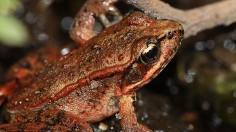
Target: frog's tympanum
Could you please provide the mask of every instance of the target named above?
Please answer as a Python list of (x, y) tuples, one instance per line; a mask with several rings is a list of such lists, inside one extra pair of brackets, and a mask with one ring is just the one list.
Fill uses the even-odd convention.
[(153, 19), (140, 12), (134, 12), (128, 15), (120, 22), (106, 28), (96, 35), (85, 32), (85, 37), (82, 31), (75, 29), (85, 28), (90, 29), (92, 26), (85, 25), (94, 22), (94, 14), (99, 15), (104, 12), (100, 12), (103, 8), (105, 12), (110, 9), (112, 1), (108, 0), (106, 4), (102, 4), (96, 3), (94, 7), (87, 4), (78, 14), (88, 14), (75, 19), (71, 32), (72, 38), (84, 45), (61, 57), (52, 63), (44, 66), (38, 74), (26, 86), (16, 89), (11, 95), (7, 104), (7, 110), (10, 114), (10, 122), (7, 124), (0, 125), (0, 129), (8, 131), (25, 130), (32, 130), (79, 131), (93, 131), (89, 123), (97, 122), (114, 114), (119, 111), (121, 119), (121, 126), (124, 131), (150, 131), (147, 127), (138, 123), (132, 103), (135, 91), (155, 78), (165, 67), (172, 58), (180, 45), (183, 35), (183, 29), (181, 25), (174, 21), (168, 20), (159, 20)]

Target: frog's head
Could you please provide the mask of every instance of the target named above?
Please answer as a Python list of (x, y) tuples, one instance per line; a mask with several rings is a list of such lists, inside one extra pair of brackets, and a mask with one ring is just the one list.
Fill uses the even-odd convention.
[(138, 22), (133, 24), (139, 24), (144, 25), (139, 32), (140, 37), (136, 39), (132, 48), (133, 56), (134, 60), (132, 64), (126, 70), (123, 76), (122, 83), (122, 93), (126, 93), (132, 91), (133, 91), (147, 83), (157, 76), (165, 67), (168, 64), (175, 54), (180, 45), (183, 38), (183, 34), (184, 32), (182, 26), (178, 23), (174, 21), (168, 20), (158, 20), (152, 19), (138, 12), (133, 16), (142, 21), (143, 22)]

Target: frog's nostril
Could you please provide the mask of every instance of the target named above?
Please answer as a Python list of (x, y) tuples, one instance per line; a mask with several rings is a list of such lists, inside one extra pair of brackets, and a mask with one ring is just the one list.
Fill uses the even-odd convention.
[(169, 31), (166, 35), (167, 38), (170, 39), (173, 37), (174, 33), (173, 31)]

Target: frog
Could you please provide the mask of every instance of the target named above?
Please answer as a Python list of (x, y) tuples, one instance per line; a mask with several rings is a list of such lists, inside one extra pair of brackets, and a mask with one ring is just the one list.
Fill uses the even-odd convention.
[[(6, 110), (9, 114), (10, 122), (6, 124), (0, 124), (0, 131), (80, 131), (84, 132), (93, 131), (90, 124), (98, 122), (119, 112), (121, 128), (124, 131), (152, 131), (148, 127), (138, 122), (133, 104), (136, 91), (156, 77), (166, 66), (174, 56), (181, 44), (184, 32), (183, 27), (177, 22), (170, 20), (162, 19), (158, 20), (150, 17), (139, 11), (135, 11), (125, 16), (125, 18), (119, 22), (106, 28), (96, 35), (92, 32), (88, 33), (85, 38), (80, 28), (92, 29), (91, 23), (94, 24), (94, 17), (108, 11), (115, 1), (109, 0), (103, 0), (102, 4), (97, 0), (89, 0), (82, 9), (78, 13), (84, 12), (86, 17), (78, 18), (81, 15), (77, 15), (74, 20), (70, 34), (74, 40), (82, 45), (69, 53), (60, 57), (51, 63), (42, 67), (29, 83), (25, 84), (24, 87), (18, 88), (12, 93), (7, 102)], [(98, 8), (91, 8), (98, 7), (105, 10), (98, 13)], [(93, 3), (96, 6), (89, 6), (89, 2)], [(90, 25), (85, 26), (85, 22)], [(88, 23), (81, 20), (89, 21)]]

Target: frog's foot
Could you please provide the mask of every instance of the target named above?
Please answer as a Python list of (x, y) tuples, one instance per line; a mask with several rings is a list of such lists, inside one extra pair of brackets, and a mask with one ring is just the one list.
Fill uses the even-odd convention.
[(133, 102), (133, 96), (135, 95), (131, 94), (127, 94), (129, 95), (123, 95), (119, 100), (119, 111), (121, 118), (121, 126), (123, 131), (128, 132), (149, 132), (152, 131), (145, 126), (137, 122), (137, 118), (134, 111)]
[(0, 86), (0, 107), (2, 104), (8, 96), (9, 95), (13, 92), (11, 91), (14, 91), (16, 87), (16, 80), (13, 80), (9, 82), (4, 85)]
[(96, 35), (96, 33), (92, 31), (95, 23), (95, 18), (99, 18), (105, 27), (109, 26), (113, 24), (113, 22), (110, 22), (108, 18), (107, 18), (105, 14), (114, 16), (114, 18), (116, 22), (121, 20), (122, 18), (120, 13), (117, 8), (116, 8), (112, 5), (118, 0), (88, 0), (77, 14), (74, 19), (70, 32), (70, 34), (71, 38), (79, 44), (81, 45), (85, 45), (85, 42), (89, 39)]
[(36, 116), (32, 116), (31, 119), (27, 119), (27, 121), (24, 119), (20, 117), (14, 117), (19, 119), (15, 119), (16, 122), (14, 122), (7, 124), (0, 125), (0, 131), (60, 131), (87, 132), (92, 132), (92, 129), (89, 124), (83, 121), (74, 115), (68, 112), (63, 111), (59, 110), (44, 110), (46, 111), (36, 113)]

